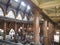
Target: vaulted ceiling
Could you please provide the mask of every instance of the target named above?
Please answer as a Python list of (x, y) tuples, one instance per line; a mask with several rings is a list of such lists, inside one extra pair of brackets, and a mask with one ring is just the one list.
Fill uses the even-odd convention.
[[(44, 11), (43, 11), (52, 20), (57, 23), (58, 25), (60, 25), (60, 0), (30, 0), (37, 6)], [(20, 6), (19, 4), (21, 0), (19, 0), (18, 4), (15, 0), (10, 0), (11, 7), (12, 6), (16, 8)], [(0, 0), (0, 3), (8, 4), (9, 0)], [(26, 0), (23, 0), (26, 1)], [(28, 0), (27, 0), (28, 1)]]
[(60, 25), (60, 0), (31, 0), (34, 4), (43, 10), (43, 11), (48, 17), (59, 25)]

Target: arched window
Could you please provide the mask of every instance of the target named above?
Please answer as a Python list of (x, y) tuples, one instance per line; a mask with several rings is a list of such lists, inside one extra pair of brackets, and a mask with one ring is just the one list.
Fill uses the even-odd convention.
[(28, 20), (26, 14), (23, 19), (23, 21), (27, 21)]
[(7, 15), (5, 16), (11, 18), (15, 18), (14, 12), (13, 11), (9, 11)]
[(4, 14), (2, 8), (0, 8), (0, 16), (4, 16)]
[(33, 21), (34, 19), (35, 18), (31, 16), (29, 19), (29, 21)]
[(16, 19), (21, 20), (22, 20), (22, 17), (20, 13), (18, 13), (18, 17), (17, 15)]

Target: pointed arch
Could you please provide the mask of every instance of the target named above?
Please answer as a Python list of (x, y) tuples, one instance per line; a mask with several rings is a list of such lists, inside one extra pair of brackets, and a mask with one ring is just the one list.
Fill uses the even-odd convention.
[(1, 5), (0, 6), (0, 16), (4, 16), (4, 11)]
[(17, 18), (15, 19), (22, 20), (22, 16), (21, 13), (18, 13), (17, 17), (15, 17)]
[(28, 19), (27, 20), (27, 16), (26, 13), (23, 19), (23, 21), (27, 21)]
[(14, 18), (15, 20), (15, 14), (13, 10), (12, 10), (10, 11), (9, 11), (7, 15), (4, 15), (9, 18)]

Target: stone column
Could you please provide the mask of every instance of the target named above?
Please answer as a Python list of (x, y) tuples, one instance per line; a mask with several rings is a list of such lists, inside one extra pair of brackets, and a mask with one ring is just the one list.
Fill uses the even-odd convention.
[(16, 43), (16, 39), (17, 31), (17, 22), (15, 22), (15, 31), (14, 40)]
[(6, 34), (6, 24), (7, 24), (5, 20), (4, 25), (4, 31), (3, 40), (5, 40)]
[(34, 41), (35, 45), (40, 45), (40, 37), (39, 33), (40, 33), (39, 21), (39, 13), (36, 9), (34, 12), (34, 16), (33, 27), (34, 37)]
[(54, 44), (54, 38), (55, 28), (53, 24), (52, 25), (52, 44)]
[(24, 31), (24, 22), (22, 25), (22, 34)]
[(50, 45), (51, 45), (51, 32), (52, 28), (51, 27), (51, 23), (49, 21), (48, 25), (49, 29), (48, 32), (49, 38), (48, 36), (49, 44)]
[(25, 24), (24, 26), (24, 23), (22, 23), (22, 32), (21, 41), (23, 38), (23, 34), (25, 33), (24, 28)]
[(17, 34), (17, 22), (15, 22), (15, 34)]
[(45, 20), (43, 24), (43, 28), (44, 38), (44, 45), (49, 45), (48, 42), (48, 35), (47, 24), (47, 20)]
[(52, 45), (54, 40), (54, 25), (50, 22), (48, 23), (49, 31), (48, 29), (49, 33), (48, 31), (49, 37), (48, 36), (49, 39), (49, 45)]

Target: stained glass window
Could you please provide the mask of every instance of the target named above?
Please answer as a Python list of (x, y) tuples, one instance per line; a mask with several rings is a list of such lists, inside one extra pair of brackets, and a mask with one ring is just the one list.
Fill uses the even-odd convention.
[(23, 19), (23, 21), (27, 21), (28, 20), (26, 14)]

